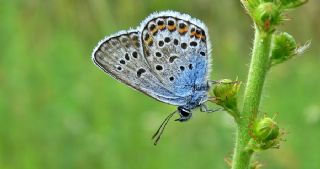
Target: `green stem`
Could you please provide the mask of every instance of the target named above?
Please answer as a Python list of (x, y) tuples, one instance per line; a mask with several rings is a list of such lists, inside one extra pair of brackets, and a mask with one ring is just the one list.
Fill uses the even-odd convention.
[(258, 114), (258, 110), (263, 86), (266, 74), (268, 70), (269, 58), (272, 33), (266, 33), (260, 30), (255, 25), (255, 34), (253, 51), (250, 65), (249, 72), (244, 95), (243, 109), (241, 115), (238, 125), (237, 130), (236, 140), (233, 159), (232, 165), (232, 169), (248, 169), (250, 164), (250, 160), (253, 153), (252, 151), (247, 149), (247, 146), (250, 139), (250, 123), (256, 118)]

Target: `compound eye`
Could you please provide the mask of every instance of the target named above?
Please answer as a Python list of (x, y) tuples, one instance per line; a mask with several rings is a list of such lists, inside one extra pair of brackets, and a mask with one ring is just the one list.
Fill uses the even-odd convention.
[(179, 113), (181, 113), (181, 115), (185, 117), (189, 116), (190, 113), (186, 111), (183, 110)]
[(180, 117), (179, 119), (176, 119), (176, 121), (185, 122), (183, 121), (188, 121), (191, 117), (192, 115), (191, 110), (183, 108), (184, 107), (178, 107), (178, 110)]
[(179, 111), (179, 112), (182, 117), (186, 117), (190, 116), (190, 111), (186, 109), (181, 108)]

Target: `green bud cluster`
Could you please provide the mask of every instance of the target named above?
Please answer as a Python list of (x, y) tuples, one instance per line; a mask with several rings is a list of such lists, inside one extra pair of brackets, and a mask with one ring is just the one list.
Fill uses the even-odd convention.
[(236, 97), (237, 93), (238, 93), (239, 89), (240, 86), (238, 82), (235, 82), (229, 79), (223, 79), (221, 80), (220, 80), (213, 90), (214, 93), (216, 97), (217, 97), (223, 102), (227, 101), (228, 99)]
[(271, 54), (271, 58), (270, 56), (271, 61), (270, 64), (273, 65), (281, 63), (291, 58), (295, 55), (297, 47), (297, 45), (295, 39), (289, 34), (285, 32), (281, 32), (283, 33), (276, 34), (273, 36)]
[(280, 130), (278, 125), (272, 118), (266, 117), (254, 123), (251, 129), (251, 137), (252, 137), (249, 143), (248, 148), (254, 151), (259, 151), (268, 149), (278, 147), (280, 140)]
[[(238, 123), (239, 126), (232, 168), (258, 168), (262, 166), (258, 163), (251, 163), (250, 167), (248, 166), (252, 154), (256, 152), (272, 148), (279, 148), (280, 141), (282, 141), (285, 133), (281, 131), (278, 125), (273, 118), (266, 117), (258, 118), (259, 105), (261, 96), (261, 92), (267, 71), (272, 66), (288, 60), (294, 56), (302, 54), (310, 45), (309, 41), (305, 45), (298, 47), (294, 38), (289, 34), (285, 32), (281, 32), (276, 28), (288, 19), (284, 13), (291, 9), (300, 6), (307, 2), (307, 0), (240, 0), (254, 22), (255, 36), (253, 49), (248, 78), (244, 100), (243, 109), (241, 113), (237, 111)], [(218, 99), (217, 100), (217, 104), (221, 105), (226, 109), (237, 110), (233, 108), (235, 104), (232, 98), (236, 98), (234, 93), (237, 93), (237, 86), (216, 86), (214, 93)]]
[(215, 103), (221, 106), (227, 111), (237, 120), (237, 119), (239, 116), (237, 106), (237, 95), (239, 91), (241, 83), (242, 82), (234, 81), (233, 81), (229, 79), (222, 79), (216, 84), (213, 90), (213, 92), (216, 98), (215, 99)]
[(277, 124), (273, 119), (267, 117), (260, 120), (260, 121), (256, 123), (254, 127), (253, 132), (254, 137), (258, 140), (260, 140), (264, 142), (276, 139), (279, 135), (279, 128)]
[(286, 10), (298, 7), (306, 3), (309, 0), (242, 0), (242, 2), (250, 15), (251, 15), (255, 22), (257, 27), (265, 32), (271, 32), (275, 31), (276, 26), (278, 26), (281, 22), (285, 20), (284, 16), (282, 15)]
[(254, 11), (253, 15), (256, 23), (258, 27), (266, 32), (272, 32), (275, 30), (275, 26), (276, 26), (280, 23), (282, 19), (280, 14), (279, 6), (271, 2), (267, 2), (265, 3), (261, 3)]
[(289, 34), (285, 32), (277, 32), (276, 30), (277, 26), (281, 24), (282, 22), (286, 20), (284, 13), (290, 9), (295, 8), (304, 4), (309, 0), (242, 0), (243, 4), (254, 21), (256, 26), (262, 34), (273, 34), (270, 55), (269, 68), (277, 64), (281, 63), (290, 59), (294, 56), (302, 54), (309, 47), (310, 43), (307, 43), (303, 46), (297, 47), (297, 44), (294, 38)]

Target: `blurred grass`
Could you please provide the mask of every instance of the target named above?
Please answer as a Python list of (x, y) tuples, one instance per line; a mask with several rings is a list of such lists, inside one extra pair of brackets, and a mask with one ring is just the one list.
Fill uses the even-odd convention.
[[(191, 121), (183, 124), (171, 122), (158, 146), (154, 148), (150, 137), (162, 121), (175, 107), (160, 103), (115, 81), (94, 66), (90, 58), (92, 50), (100, 39), (119, 30), (137, 26), (146, 16), (155, 11), (171, 9), (187, 13), (204, 21), (208, 25), (213, 48), (213, 64), (212, 79), (231, 78), (238, 77), (245, 81), (253, 32), (250, 21), (238, 1), (201, 0), (197, 1), (143, 0), (132, 1), (128, 0), (108, 1), (60, 0), (52, 1), (28, 0), (0, 1), (0, 44), (1, 48), (0, 63), (0, 169), (52, 169), (119, 168), (123, 169), (172, 168), (192, 169), (197, 168), (227, 168), (223, 158), (230, 156), (233, 147), (234, 125), (231, 119), (223, 113), (208, 114), (196, 113)], [(289, 13), (293, 19), (280, 28), (289, 32), (301, 43), (312, 39), (312, 46), (306, 54), (272, 69), (267, 80), (261, 111), (272, 114), (279, 112), (278, 122), (288, 131), (287, 141), (283, 143), (280, 150), (270, 150), (258, 156), (266, 168), (311, 169), (320, 167), (320, 81), (319, 68), (320, 22), (318, 18), (320, 13), (320, 1), (311, 1), (306, 6)]]

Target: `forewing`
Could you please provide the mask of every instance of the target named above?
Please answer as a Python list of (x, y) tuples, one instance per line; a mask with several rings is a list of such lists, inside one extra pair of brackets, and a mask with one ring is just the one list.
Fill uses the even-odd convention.
[(92, 55), (92, 59), (96, 65), (108, 74), (114, 78), (156, 99), (164, 102), (176, 105), (183, 105), (184, 102), (179, 103), (179, 97), (163, 85), (161, 81), (150, 71), (150, 67), (144, 57), (142, 51), (141, 47), (141, 43), (139, 39), (139, 31), (121, 31), (115, 35), (108, 37), (101, 41), (95, 49)]

